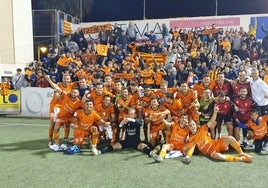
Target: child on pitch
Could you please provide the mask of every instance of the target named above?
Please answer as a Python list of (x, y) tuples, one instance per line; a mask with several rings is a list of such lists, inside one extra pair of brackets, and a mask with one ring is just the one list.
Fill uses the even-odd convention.
[(128, 116), (126, 117), (120, 122), (119, 127), (125, 127), (126, 131), (126, 135), (125, 140), (123, 140), (113, 143), (110, 145), (100, 150), (94, 150), (93, 153), (95, 155), (104, 154), (102, 153), (110, 152), (114, 150), (119, 150), (127, 148), (132, 148), (140, 150), (150, 156), (151, 150), (145, 143), (141, 142), (140, 135), (140, 128), (142, 125), (141, 121), (140, 119), (136, 119), (136, 110), (132, 108), (129, 108), (128, 111)]
[[(214, 141), (208, 133), (208, 128), (213, 128), (213, 126), (215, 126), (216, 117), (219, 110), (219, 108), (215, 105), (213, 114), (210, 120), (207, 124), (205, 124), (200, 127), (198, 127), (195, 121), (191, 120), (189, 122), (188, 127), (189, 125), (190, 135), (187, 144), (186, 156), (182, 157), (182, 162), (189, 164), (191, 161), (191, 157), (194, 151), (195, 147), (197, 147), (200, 152), (204, 155), (211, 157), (213, 159), (225, 161), (230, 162), (242, 162), (251, 163), (252, 161), (252, 156), (243, 152), (239, 144), (235, 139), (233, 136), (224, 136), (215, 140)], [(229, 145), (231, 145), (238, 154), (238, 156), (229, 155), (225, 155), (220, 152), (226, 151), (229, 149)]]
[[(162, 118), (162, 121), (166, 127), (167, 128), (171, 130), (171, 136), (169, 142), (169, 143), (163, 145), (161, 150), (160, 151), (159, 155), (152, 153), (152, 157), (158, 162), (164, 162), (164, 158), (165, 158), (168, 151), (174, 151), (172, 150), (180, 151), (180, 152), (185, 150), (185, 144), (189, 133), (188, 124), (188, 115), (186, 114), (182, 114), (178, 123), (178, 120), (175, 120), (175, 122), (169, 122)], [(155, 148), (154, 152), (156, 150)], [(180, 153), (181, 155), (183, 154), (181, 153)]]
[(266, 145), (268, 141), (267, 124), (268, 119), (268, 115), (267, 115), (260, 117), (259, 115), (259, 111), (256, 109), (252, 109), (251, 112), (251, 119), (246, 122), (246, 124), (238, 123), (239, 127), (242, 128), (247, 128), (249, 133), (247, 139), (248, 140), (252, 139), (252, 136), (250, 135), (253, 135), (254, 145), (255, 143), (255, 149), (254, 149), (256, 153), (260, 153), (262, 150), (267, 151), (268, 151), (268, 149)]

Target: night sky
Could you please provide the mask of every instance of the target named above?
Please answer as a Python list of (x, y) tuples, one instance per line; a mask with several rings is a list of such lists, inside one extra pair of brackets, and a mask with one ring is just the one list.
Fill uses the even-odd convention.
[[(148, 19), (171, 18), (180, 17), (188, 17), (209, 16), (216, 15), (216, 8), (215, 4), (216, 0), (145, 0), (145, 17)], [(84, 18), (83, 17), (83, 21), (107, 21), (128, 20), (143, 19), (143, 6), (144, 0), (94, 0), (93, 8), (92, 9), (91, 14)], [(218, 0), (218, 15), (228, 15), (251, 14), (268, 13), (268, 0)]]
[[(187, 17), (210, 16), (216, 16), (216, 8), (215, 3), (217, 0), (93, 0), (93, 6), (90, 14), (83, 17), (83, 22), (94, 22), (109, 21), (132, 20), (142, 20), (144, 16), (144, 1), (145, 3), (145, 17), (148, 19), (157, 19), (166, 18)], [(230, 15), (253, 14), (268, 13), (268, 0), (218, 0), (218, 7), (217, 15)], [(39, 0), (32, 0), (32, 5), (33, 9), (41, 9), (37, 5)], [(81, 1), (77, 0), (77, 4)]]

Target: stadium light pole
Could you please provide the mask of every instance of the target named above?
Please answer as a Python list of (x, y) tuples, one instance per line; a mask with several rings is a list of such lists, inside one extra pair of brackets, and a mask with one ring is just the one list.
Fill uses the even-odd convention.
[(218, 0), (215, 0), (215, 16), (218, 16)]
[(146, 18), (145, 14), (146, 16), (145, 12), (146, 14), (146, 6), (145, 8), (146, 4), (145, 6), (146, 2), (145, 4), (146, 0), (143, 0), (143, 20), (147, 19)]
[(82, 0), (80, 0), (79, 6), (80, 10), (80, 24), (82, 21)]

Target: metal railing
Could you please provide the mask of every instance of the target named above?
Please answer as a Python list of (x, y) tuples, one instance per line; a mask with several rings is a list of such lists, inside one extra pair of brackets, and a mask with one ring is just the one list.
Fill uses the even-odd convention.
[(80, 23), (80, 19), (71, 15), (67, 14), (64, 12), (59, 10), (53, 9), (46, 9), (42, 10), (34, 10), (32, 11), (33, 19), (33, 29), (34, 51), (35, 52), (34, 56), (36, 60), (38, 56), (38, 47), (41, 46), (47, 46), (47, 47), (52, 44), (54, 46), (61, 41), (64, 36), (60, 33), (60, 20), (65, 20), (74, 24), (78, 24)]

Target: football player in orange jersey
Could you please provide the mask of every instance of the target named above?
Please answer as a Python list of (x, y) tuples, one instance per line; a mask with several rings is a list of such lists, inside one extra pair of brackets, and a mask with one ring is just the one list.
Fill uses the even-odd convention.
[(166, 118), (166, 116), (170, 114), (170, 112), (169, 110), (164, 108), (159, 104), (158, 99), (157, 97), (152, 97), (151, 100), (150, 107), (144, 110), (145, 120), (145, 124), (149, 124), (150, 134), (150, 144), (151, 142), (152, 146), (156, 146), (161, 140), (161, 136), (160, 133), (161, 131), (163, 134), (164, 129), (164, 124), (162, 123), (162, 119), (165, 118)]
[(187, 113), (190, 117), (196, 121), (199, 121), (199, 115), (200, 113), (198, 111), (200, 105), (197, 98), (197, 92), (194, 90), (189, 88), (189, 87), (186, 82), (181, 82), (180, 89), (178, 92), (174, 93), (176, 99), (180, 99), (184, 107), (184, 108), (183, 112)]
[(202, 82), (200, 83), (195, 84), (193, 87), (193, 89), (197, 91), (198, 99), (200, 100), (202, 98), (204, 90), (208, 89), (212, 90), (215, 84), (215, 82), (211, 82), (210, 79), (209, 75), (208, 74), (204, 74), (206, 75), (203, 75)]
[[(198, 147), (198, 149), (202, 154), (210, 157), (213, 159), (225, 161), (230, 162), (237, 162), (241, 161), (242, 162), (251, 163), (252, 161), (252, 156), (243, 152), (238, 142), (237, 142), (233, 136), (224, 136), (215, 140), (212, 139), (208, 133), (208, 128), (213, 128), (215, 125), (214, 121), (215, 122), (219, 108), (215, 105), (213, 114), (210, 121), (206, 124), (205, 124), (200, 127), (199, 128), (194, 120), (190, 120), (189, 123), (190, 136), (188, 140), (187, 147), (186, 156), (182, 157), (182, 162), (189, 164), (191, 161), (191, 157), (194, 151), (195, 147)], [(238, 154), (240, 156), (226, 155), (220, 153), (229, 149), (229, 145), (231, 145), (235, 150)]]
[(177, 91), (177, 88), (168, 88), (168, 82), (166, 80), (162, 80), (162, 82), (160, 84), (160, 89), (158, 89), (154, 90), (154, 92), (158, 97), (159, 98), (161, 103), (164, 102), (165, 97), (165, 93), (169, 92), (173, 94), (173, 93)]
[(248, 136), (248, 140), (252, 139), (253, 137), (255, 147), (254, 150), (256, 153), (260, 153), (262, 150), (266, 151), (268, 150), (267, 146), (268, 138), (267, 125), (268, 119), (268, 115), (263, 115), (265, 116), (260, 117), (260, 113), (258, 109), (252, 109), (250, 114), (250, 118), (246, 123), (245, 125), (241, 123), (238, 123), (239, 127), (244, 128), (248, 128), (249, 135)]
[[(119, 112), (118, 117), (118, 122), (122, 121), (122, 119), (128, 115), (128, 109), (131, 108), (132, 96), (129, 92), (127, 87), (122, 87), (121, 94), (115, 102), (115, 106), (116, 106)], [(125, 131), (123, 127), (121, 134), (121, 139), (123, 140), (125, 136)]]
[(84, 104), (84, 108), (78, 110), (74, 113), (74, 117), (71, 124), (71, 127), (74, 128), (74, 144), (81, 148), (82, 145), (84, 141), (84, 137), (87, 135), (91, 136), (91, 147), (93, 154), (97, 149), (96, 150), (97, 145), (99, 136), (98, 128), (95, 126), (93, 126), (95, 122), (99, 125), (105, 126), (106, 127), (110, 126), (110, 122), (105, 122), (101, 117), (94, 109), (93, 101), (89, 98)]
[(83, 104), (81, 100), (79, 98), (79, 92), (78, 88), (73, 88), (70, 93), (67, 93), (60, 88), (59, 89), (58, 85), (52, 82), (48, 75), (46, 75), (45, 78), (55, 90), (61, 94), (62, 100), (62, 104), (60, 110), (60, 111), (56, 120), (53, 135), (55, 144), (51, 145), (50, 148), (51, 149), (55, 151), (56, 151), (60, 150), (59, 141), (59, 133), (60, 127), (64, 127), (65, 132), (64, 133), (64, 138), (67, 142), (69, 135), (70, 127), (70, 123), (73, 117), (74, 112), (78, 109), (82, 108)]
[(131, 106), (134, 108), (136, 108), (137, 105), (139, 101), (140, 95), (139, 89), (136, 82), (132, 81), (129, 83), (129, 92), (132, 96)]
[(97, 104), (102, 103), (103, 99), (104, 96), (106, 95), (110, 95), (112, 98), (113, 94), (112, 93), (104, 89), (104, 86), (102, 82), (97, 82), (93, 90), (90, 91), (86, 91), (84, 97), (83, 95), (82, 100), (83, 102), (90, 98), (93, 100), (94, 104)]
[[(151, 100), (153, 97), (157, 97), (155, 93), (152, 90), (150, 85), (144, 85), (143, 88), (144, 88), (144, 92), (143, 96), (140, 96), (140, 98), (138, 106), (142, 106), (143, 111), (149, 107), (151, 102)], [(148, 125), (147, 127), (148, 122), (144, 124), (143, 129), (146, 143), (148, 140)], [(144, 118), (144, 114), (143, 112), (143, 116)], [(145, 123), (145, 118), (144, 121)]]
[(169, 111), (170, 109), (170, 113), (172, 117), (177, 116), (179, 118), (181, 116), (181, 112), (183, 109), (183, 105), (179, 99), (174, 99), (173, 95), (171, 95), (173, 94), (168, 92), (166, 93), (165, 94), (165, 102), (163, 103), (163, 107), (167, 108)]
[(115, 89), (115, 84), (112, 79), (112, 76), (109, 74), (108, 74), (104, 76), (104, 84), (105, 90), (110, 91), (108, 92), (114, 93)]
[(55, 90), (52, 98), (50, 102), (49, 113), (50, 125), (48, 133), (49, 131), (49, 142), (48, 146), (54, 145), (53, 144), (53, 133), (56, 120), (62, 104), (62, 99), (60, 94), (56, 91)]
[(62, 82), (57, 83), (58, 87), (64, 91), (66, 91), (68, 94), (76, 85), (77, 84), (71, 81), (71, 76), (67, 73), (63, 73)]
[(100, 133), (100, 137), (105, 136), (109, 138), (107, 139), (111, 139), (111, 142), (115, 142), (115, 137), (117, 129), (115, 122), (115, 111), (114, 106), (112, 102), (112, 97), (109, 95), (105, 95), (103, 99), (103, 102), (98, 104), (94, 105), (94, 108), (96, 111), (101, 117), (105, 122), (110, 122), (111, 124), (111, 126), (105, 127), (100, 125), (98, 126)]
[(182, 114), (180, 118), (179, 123), (175, 121), (176, 122), (169, 122), (164, 119), (162, 119), (162, 121), (167, 128), (170, 129), (171, 129), (171, 136), (169, 142), (163, 145), (159, 155), (152, 153), (152, 157), (157, 161), (159, 162), (163, 162), (166, 155), (168, 151), (176, 150), (182, 152), (187, 149), (185, 147), (186, 140), (188, 136), (189, 132), (188, 125), (188, 115), (186, 114)]

